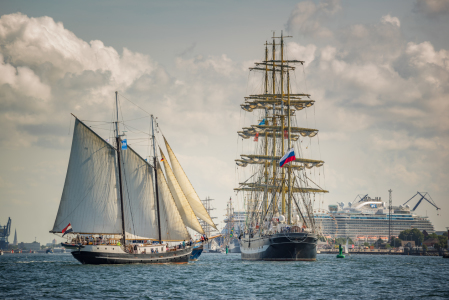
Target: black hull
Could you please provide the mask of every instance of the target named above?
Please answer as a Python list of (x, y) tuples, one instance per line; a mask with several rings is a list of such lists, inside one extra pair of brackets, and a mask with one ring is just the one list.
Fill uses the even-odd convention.
[(190, 248), (182, 249), (177, 251), (152, 254), (141, 254), (119, 253), (108, 253), (85, 251), (80, 250), (71, 252), (74, 258), (83, 264), (93, 264), (97, 265), (102, 264), (162, 264), (169, 263), (184, 264), (188, 263), (193, 247), (188, 247)]
[(277, 261), (315, 261), (317, 253), (317, 238), (315, 234), (307, 233), (281, 233), (268, 236), (249, 238), (242, 238), (241, 243), (242, 260), (254, 260)]

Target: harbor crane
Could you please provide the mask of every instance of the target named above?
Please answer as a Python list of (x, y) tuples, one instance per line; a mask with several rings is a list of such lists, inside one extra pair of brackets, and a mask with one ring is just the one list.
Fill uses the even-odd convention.
[[(420, 200), (417, 203), (412, 210), (413, 211), (415, 211), (417, 207), (421, 204), (422, 200), (426, 200), (428, 202), (438, 210), (442, 209), (438, 207), (428, 192), (420, 192), (418, 191), (415, 195), (403, 204), (403, 206), (404, 206), (414, 198), (419, 195), (420, 196), (421, 196)], [(430, 201), (429, 199), (430, 197)]]
[(0, 249), (8, 249), (8, 244), (9, 246), (8, 239), (8, 238), (10, 234), (11, 222), (11, 218), (8, 218), (8, 221), (6, 225), (4, 226), (0, 226)]

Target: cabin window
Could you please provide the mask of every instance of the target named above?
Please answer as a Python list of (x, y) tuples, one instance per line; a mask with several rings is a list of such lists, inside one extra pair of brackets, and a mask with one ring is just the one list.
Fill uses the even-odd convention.
[(111, 249), (114, 250), (114, 248)]

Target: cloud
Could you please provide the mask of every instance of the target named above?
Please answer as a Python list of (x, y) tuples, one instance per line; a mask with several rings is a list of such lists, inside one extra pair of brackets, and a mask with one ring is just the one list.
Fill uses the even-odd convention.
[(381, 19), (381, 23), (387, 24), (388, 23), (392, 24), (398, 27), (400, 27), (400, 22), (398, 18), (397, 17), (393, 17), (388, 14), (388, 15), (383, 16)]
[[(8, 194), (12, 194), (11, 205), (25, 206), (31, 210), (41, 211), (32, 218), (39, 226), (41, 232), (48, 231), (57, 208), (62, 187), (70, 147), (73, 124), (72, 112), (83, 120), (104, 138), (112, 137), (111, 123), (115, 118), (115, 91), (119, 91), (120, 119), (127, 121), (120, 124), (121, 131), (125, 131), (130, 145), (143, 156), (151, 155), (148, 136), (149, 120), (147, 112), (158, 116), (159, 132), (164, 134), (178, 155), (185, 170), (201, 197), (218, 195), (223, 192), (227, 197), (232, 190), (234, 153), (221, 145), (234, 143), (239, 119), (239, 104), (245, 92), (248, 62), (235, 62), (226, 55), (192, 55), (194, 45), (175, 58), (175, 71), (172, 75), (149, 56), (131, 51), (125, 48), (120, 52), (98, 40), (87, 42), (79, 38), (71, 31), (49, 17), (32, 18), (22, 14), (2, 15), (0, 19), (0, 134), (1, 155), (9, 158), (13, 165), (3, 165), (0, 174), (0, 184)], [(7, 182), (20, 182), (24, 187), (19, 195), (16, 186)], [(39, 210), (38, 203), (46, 203), (51, 208), (44, 211)], [(11, 180), (5, 175), (9, 173), (13, 174)], [(20, 166), (20, 171), (12, 171)]]
[[(335, 203), (335, 199), (342, 199), (355, 196), (358, 192), (384, 194), (391, 187), (402, 195), (411, 196), (416, 189), (433, 191), (436, 198), (443, 200), (448, 188), (442, 188), (444, 180), (449, 180), (447, 169), (449, 165), (449, 83), (449, 49), (437, 49), (430, 41), (416, 42), (408, 39), (402, 28), (400, 18), (390, 15), (383, 15), (378, 22), (353, 24), (339, 28), (326, 28), (331, 39), (308, 44), (292, 43), (289, 47), (296, 49), (314, 49), (308, 57), (310, 61), (307, 67), (307, 90), (315, 100), (317, 126), (320, 130), (321, 159), (326, 161), (326, 181), (330, 187), (329, 203)], [(304, 56), (304, 50), (288, 57), (299, 59)], [(291, 15), (297, 14), (297, 8)]]
[(310, 36), (326, 38), (332, 36), (332, 31), (325, 27), (322, 23), (326, 21), (326, 19), (340, 11), (341, 7), (339, 0), (327, 0), (325, 1), (321, 1), (318, 5), (311, 1), (303, 1), (297, 4), (295, 8), (291, 13), (286, 25), (287, 30), (290, 32), (298, 32), (307, 36)]
[(417, 0), (414, 6), (414, 10), (415, 12), (424, 14), (426, 17), (430, 18), (442, 16), (449, 15), (449, 1), (447, 0)]

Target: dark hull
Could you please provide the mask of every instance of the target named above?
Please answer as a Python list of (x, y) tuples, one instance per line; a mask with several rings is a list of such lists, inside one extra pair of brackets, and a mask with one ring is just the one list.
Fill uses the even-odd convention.
[(241, 243), (241, 256), (243, 260), (255, 260), (278, 261), (315, 261), (317, 253), (317, 238), (315, 234), (307, 233), (280, 233), (274, 235), (250, 238), (242, 238)]
[(174, 263), (183, 264), (188, 263), (192, 251), (192, 247), (176, 251), (163, 253), (147, 254), (114, 253), (108, 253), (84, 251), (80, 250), (71, 252), (74, 258), (75, 258), (83, 264), (146, 264), (151, 263), (155, 264)]

